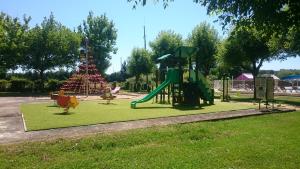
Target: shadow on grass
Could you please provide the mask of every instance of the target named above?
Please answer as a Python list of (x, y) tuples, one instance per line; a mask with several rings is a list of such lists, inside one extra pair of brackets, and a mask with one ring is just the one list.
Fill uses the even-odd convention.
[(46, 107), (60, 107), (57, 105), (49, 105)]
[[(288, 105), (296, 106), (300, 106), (300, 97), (293, 97), (293, 96), (285, 98), (283, 97), (282, 99), (280, 96), (276, 96), (278, 97), (275, 97), (275, 103), (290, 104)], [(231, 101), (244, 102), (254, 102), (256, 101), (252, 98), (250, 97), (246, 97), (236, 98), (234, 97), (230, 99)], [(256, 102), (258, 102), (257, 100)], [(297, 99), (299, 100), (296, 100)]]
[(158, 107), (154, 106), (152, 107), (148, 106), (150, 107), (137, 107), (134, 109), (164, 109), (168, 108), (169, 109), (173, 107)]
[(209, 104), (201, 104), (200, 106), (196, 106), (184, 105), (178, 105), (173, 108), (183, 111), (194, 110), (199, 110), (204, 109), (202, 108), (209, 106), (213, 106)]
[(231, 98), (230, 101), (243, 102), (252, 102), (256, 101), (252, 98), (246, 98), (242, 97), (244, 98)]
[(73, 112), (57, 112), (59, 113), (54, 113), (54, 115), (71, 115), (76, 113)]
[(281, 99), (276, 99), (276, 101), (282, 103), (291, 105), (296, 106), (300, 106), (300, 98), (299, 101), (293, 101)]
[(108, 105), (118, 105), (115, 103), (99, 103), (97, 104)]

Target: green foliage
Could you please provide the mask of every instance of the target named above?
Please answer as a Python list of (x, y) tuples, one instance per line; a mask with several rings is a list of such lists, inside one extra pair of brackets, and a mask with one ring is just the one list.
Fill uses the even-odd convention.
[(62, 81), (60, 81), (56, 79), (48, 79), (47, 84), (46, 86), (48, 91), (58, 91), (62, 84)]
[(9, 82), (9, 81), (1, 79), (0, 80), (0, 91), (4, 92), (4, 90), (5, 92), (8, 86)]
[(137, 83), (139, 79), (141, 74), (148, 74), (151, 72), (153, 65), (150, 58), (150, 54), (147, 50), (140, 48), (134, 48), (132, 51), (131, 55), (128, 60), (128, 67), (129, 73), (133, 76), (135, 76), (136, 83)]
[(204, 76), (208, 76), (212, 67), (213, 69), (216, 65), (216, 60), (215, 55), (217, 51), (217, 46), (219, 42), (219, 38), (218, 35), (217, 30), (213, 28), (210, 24), (209, 24), (205, 22), (200, 24), (195, 27), (190, 35), (189, 34), (188, 41), (189, 45), (190, 45), (197, 48), (198, 49), (195, 57), (200, 60), (198, 62), (200, 63), (199, 67), (202, 72), (203, 72)]
[(293, 69), (295, 70), (291, 69), (280, 69), (279, 71), (275, 71), (275, 75), (280, 78), (291, 75), (300, 75), (300, 70), (297, 70)]
[[(153, 52), (152, 59), (152, 61), (156, 62), (158, 58), (164, 55), (168, 54), (175, 55), (176, 49), (184, 44), (183, 43), (182, 36), (179, 34), (177, 34), (173, 31), (169, 30), (167, 31), (161, 31), (157, 36), (154, 41), (150, 42), (150, 46)], [(169, 58), (162, 62), (161, 63), (161, 67), (162, 69), (166, 67), (167, 66), (175, 66), (175, 61), (171, 58)]]
[(14, 18), (2, 12), (0, 14), (0, 73), (5, 74), (8, 69), (14, 69), (24, 61), (24, 57), (25, 53), (28, 48), (27, 43), (26, 45), (26, 40), (28, 28), (28, 24), (30, 20), (30, 17), (28, 18), (24, 16), (23, 21), (22, 23), (19, 18)]
[(31, 91), (32, 90), (33, 82), (27, 79), (17, 78), (13, 77), (10, 81), (10, 91), (17, 92)]
[(255, 24), (257, 27), (262, 28), (269, 29), (269, 31), (276, 29), (285, 30), (293, 26), (298, 26), (298, 28), (300, 24), (299, 15), (299, 10), (300, 6), (299, 1), (295, 0), (287, 0), (275, 1), (271, 0), (261, 1), (249, 1), (227, 0), (195, 0), (195, 2), (207, 7), (207, 14), (217, 14), (219, 19), (224, 26), (231, 24), (246, 25), (244, 24), (250, 25)]
[(240, 27), (233, 30), (228, 38), (224, 43), (224, 49), (220, 50), (222, 56), (220, 58), (224, 60), (224, 64), (227, 64), (227, 67), (235, 66), (239, 66), (245, 70), (250, 72), (255, 76), (257, 76), (262, 65), (264, 61), (269, 61), (274, 58), (271, 51), (269, 50), (268, 45), (269, 37), (265, 35), (261, 32), (252, 27)]
[(41, 25), (37, 25), (29, 31), (29, 37), (28, 42), (30, 46), (25, 63), (27, 69), (32, 69), (38, 72), (42, 81), (44, 81), (44, 73), (46, 70), (50, 70), (56, 67), (71, 66), (78, 60), (78, 50), (80, 42), (80, 35), (74, 32), (62, 25), (54, 19), (54, 15), (52, 14), (47, 18), (45, 17)]
[(82, 46), (85, 47), (85, 37), (89, 38), (88, 39), (88, 44), (92, 52), (94, 59), (96, 65), (101, 74), (104, 74), (106, 70), (110, 65), (111, 53), (116, 53), (117, 51), (116, 44), (117, 34), (117, 30), (113, 21), (110, 21), (105, 14), (100, 16), (95, 16), (94, 17), (93, 12), (89, 12), (89, 15), (87, 16), (87, 20), (84, 20), (82, 25), (78, 26), (78, 30), (82, 35), (83, 39), (82, 40)]

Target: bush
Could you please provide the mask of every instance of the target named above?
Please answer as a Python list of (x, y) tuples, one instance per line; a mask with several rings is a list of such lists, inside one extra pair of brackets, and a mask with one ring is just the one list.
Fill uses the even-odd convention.
[(25, 79), (17, 78), (12, 78), (10, 81), (11, 87), (10, 85), (10, 90), (14, 92), (19, 92), (30, 91), (32, 90), (32, 86), (33, 82), (29, 80)]
[(60, 81), (56, 79), (49, 79), (46, 86), (48, 91), (55, 91), (59, 90), (59, 89), (63, 83), (63, 81)]
[(1, 92), (6, 91), (7, 87), (8, 87), (9, 81), (5, 80), (0, 80), (0, 90)]

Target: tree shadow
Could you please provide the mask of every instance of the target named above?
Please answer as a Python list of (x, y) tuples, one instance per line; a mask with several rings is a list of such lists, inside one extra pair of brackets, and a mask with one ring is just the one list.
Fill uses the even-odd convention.
[(175, 109), (182, 111), (196, 110), (200, 110), (204, 108), (202, 107), (209, 106), (207, 105), (194, 106), (184, 105), (176, 105), (178, 106), (174, 106), (174, 110)]

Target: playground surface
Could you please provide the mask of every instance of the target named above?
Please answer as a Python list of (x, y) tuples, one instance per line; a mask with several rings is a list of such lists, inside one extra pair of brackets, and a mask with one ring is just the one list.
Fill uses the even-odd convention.
[[(117, 122), (113, 123), (84, 126), (45, 130), (25, 132), (22, 120), (22, 116), (19, 110), (19, 106), (23, 103), (34, 102), (45, 102), (44, 98), (34, 98), (22, 97), (18, 98), (12, 97), (14, 98), (5, 97), (7, 98), (0, 98), (1, 102), (0, 115), (0, 143), (11, 143), (29, 141), (47, 140), (52, 139), (58, 138), (73, 137), (80, 137), (91, 134), (98, 133), (103, 133), (116, 131), (120, 131), (138, 128), (143, 128), (147, 127), (172, 124), (193, 122), (211, 120), (225, 119), (230, 118), (234, 118), (246, 116), (266, 114), (252, 109), (236, 111), (227, 111), (216, 113), (211, 113), (191, 115), (171, 117), (164, 117), (152, 119), (131, 121), (125, 122)], [(114, 106), (112, 105), (102, 105), (105, 106)]]
[(219, 102), (214, 105), (204, 105), (199, 108), (182, 106), (180, 107), (174, 108), (169, 104), (163, 104), (151, 103), (151, 101), (141, 104), (137, 109), (130, 109), (130, 101), (132, 100), (117, 99), (108, 104), (103, 100), (81, 101), (79, 106), (75, 109), (70, 109), (69, 113), (63, 113), (63, 109), (59, 108), (52, 103), (54, 102), (22, 104), (21, 107), (21, 111), (23, 114), (25, 123), (28, 131), (37, 130), (56, 128), (68, 127), (84, 125), (89, 125), (103, 123), (110, 123), (114, 122), (138, 120), (164, 117), (188, 115), (208, 113), (224, 111), (238, 110), (254, 108), (256, 107), (250, 103), (239, 103)]

